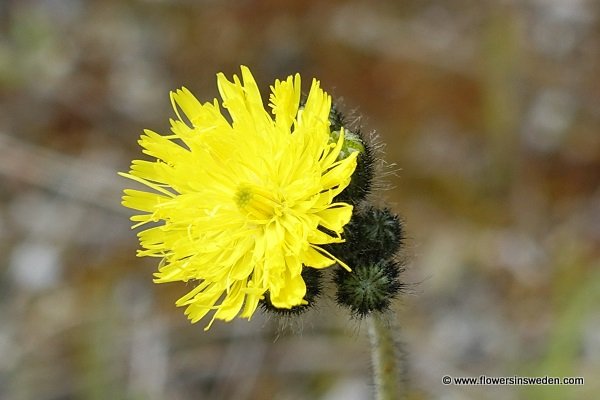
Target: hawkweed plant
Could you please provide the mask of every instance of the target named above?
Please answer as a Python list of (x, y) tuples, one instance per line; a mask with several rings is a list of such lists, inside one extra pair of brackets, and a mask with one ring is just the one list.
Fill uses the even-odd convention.
[(235, 74), (230, 82), (221, 72), (216, 77), (221, 99), (202, 104), (186, 87), (170, 93), (176, 118), (170, 120), (171, 133), (165, 136), (146, 129), (138, 142), (149, 159), (133, 161), (129, 172), (121, 175), (145, 186), (146, 190), (125, 189), (122, 204), (139, 212), (131, 218), (134, 228), (140, 227), (138, 256), (159, 258), (158, 269), (154, 276), (156, 283), (181, 281), (190, 283), (191, 290), (176, 301), (193, 324), (208, 317), (207, 331), (215, 320), (230, 321), (237, 317), (251, 319), (257, 308), (290, 318), (310, 308), (322, 296), (323, 269), (331, 269), (336, 289), (335, 298), (356, 319), (368, 318), (372, 346), (377, 399), (393, 399), (399, 396), (398, 350), (392, 334), (390, 304), (403, 287), (399, 277), (403, 267), (396, 261), (403, 235), (400, 220), (390, 209), (374, 207), (369, 201), (375, 166), (374, 149), (358, 128), (349, 129), (345, 118), (332, 104), (331, 97), (321, 89), (319, 81), (313, 79), (307, 95), (302, 97), (300, 74), (275, 81), (271, 87), (268, 108), (264, 106), (259, 89), (249, 69), (241, 66), (241, 79)]

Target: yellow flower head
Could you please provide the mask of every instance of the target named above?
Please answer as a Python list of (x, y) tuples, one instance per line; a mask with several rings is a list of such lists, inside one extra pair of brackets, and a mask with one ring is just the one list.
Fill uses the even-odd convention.
[(329, 118), (331, 99), (314, 79), (304, 106), (300, 106), (300, 75), (290, 76), (284, 81), (275, 80), (270, 97), (271, 116), (265, 109), (256, 83), (248, 68), (241, 67), (243, 83), (236, 75), (230, 82), (222, 73), (217, 75), (218, 89), (231, 120), (222, 114), (217, 101), (201, 104), (185, 87), (170, 94), (177, 118), (170, 120), (172, 135), (165, 136), (146, 130), (139, 141), (144, 153), (156, 161), (133, 160), (130, 172), (121, 174), (148, 187), (153, 191), (125, 190), (122, 205), (144, 213), (131, 217), (135, 227), (148, 223), (152, 225), (138, 234), (142, 248), (137, 255), (162, 258), (154, 282), (191, 281), (197, 285), (175, 304), (187, 307), (185, 314), (195, 323), (214, 309), (213, 318), (229, 321), (238, 315), (250, 319), (267, 292), (271, 303), (280, 309), (305, 304), (306, 285), (301, 276), (302, 267), (323, 268), (338, 263), (345, 264), (323, 249), (322, 245), (342, 242), (341, 234), (352, 213), (352, 205), (333, 200), (349, 183), (356, 166), (356, 151), (343, 159), (339, 157), (344, 141), (343, 129), (335, 144), (330, 141)]

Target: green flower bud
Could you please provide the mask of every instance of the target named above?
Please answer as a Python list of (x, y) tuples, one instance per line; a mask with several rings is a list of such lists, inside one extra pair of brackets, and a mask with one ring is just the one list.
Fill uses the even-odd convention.
[(382, 209), (371, 206), (361, 212), (353, 214), (351, 221), (344, 228), (344, 235), (346, 242), (329, 248), (336, 256), (346, 262), (351, 266), (372, 263), (391, 258), (399, 251), (404, 238), (404, 234), (401, 222), (398, 216), (386, 207)]
[(358, 152), (357, 163), (357, 167), (351, 178), (351, 182), (345, 190), (338, 196), (336, 200), (350, 203), (355, 205), (363, 201), (370, 192), (373, 178), (375, 161), (372, 150), (366, 141), (360, 129), (349, 129), (344, 116), (335, 106), (332, 106), (329, 117), (330, 125), (330, 142), (334, 143), (338, 140), (342, 128), (344, 128), (344, 143), (341, 151), (338, 157), (338, 161), (347, 157), (352, 153)]
[(373, 312), (385, 312), (389, 307), (391, 302), (402, 289), (404, 285), (399, 281), (399, 277), (402, 267), (392, 260), (388, 260), (369, 264), (354, 266), (352, 272), (349, 272), (344, 269), (340, 268), (336, 271), (335, 279), (335, 283), (337, 287), (336, 300), (339, 305), (349, 308), (353, 315), (359, 319)]

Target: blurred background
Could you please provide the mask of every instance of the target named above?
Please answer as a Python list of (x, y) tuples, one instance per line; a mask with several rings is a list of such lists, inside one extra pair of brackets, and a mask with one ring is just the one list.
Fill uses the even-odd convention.
[[(396, 303), (399, 340), (404, 344), (407, 394), (410, 399), (592, 399), (600, 394), (600, 40), (599, 3), (593, 0), (459, 1), (354, 1), (148, 0), (0, 0), (0, 398), (12, 400), (134, 399), (366, 399), (371, 397), (370, 358), (366, 324), (351, 320), (347, 312), (328, 300), (282, 330), (280, 321), (265, 315), (203, 330), (204, 324), (191, 325), (173, 302), (188, 290), (183, 285), (151, 283), (156, 260), (136, 259), (137, 238), (130, 228), (129, 211), (120, 206), (121, 189), (130, 184), (115, 174), (141, 155), (136, 142), (143, 127), (166, 133), (172, 112), (168, 92), (185, 84), (204, 102), (217, 96), (215, 74), (221, 70), (230, 76), (243, 64), (250, 66), (265, 94), (273, 80), (300, 71), (306, 88), (313, 75), (360, 122), (365, 132), (375, 131), (386, 145), (383, 157), (390, 165), (384, 183), (392, 189), (375, 193), (374, 200), (389, 205), (404, 218), (407, 234), (404, 255), (409, 292)], [(585, 386), (519, 387), (443, 386), (441, 376), (482, 376), (584, 376)]]

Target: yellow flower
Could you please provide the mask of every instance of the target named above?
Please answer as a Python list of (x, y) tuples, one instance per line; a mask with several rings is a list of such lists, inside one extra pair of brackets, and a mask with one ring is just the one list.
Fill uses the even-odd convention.
[(271, 86), (270, 105), (273, 117), (265, 109), (256, 83), (248, 68), (241, 67), (243, 83), (236, 75), (230, 82), (222, 73), (217, 75), (218, 88), (231, 120), (222, 114), (217, 101), (201, 104), (185, 87), (170, 94), (177, 120), (170, 120), (172, 135), (164, 136), (146, 129), (139, 142), (144, 152), (156, 161), (133, 160), (130, 172), (120, 174), (151, 188), (152, 192), (125, 189), (122, 205), (144, 213), (132, 217), (136, 227), (147, 223), (151, 226), (138, 234), (142, 248), (137, 255), (161, 258), (154, 282), (191, 281), (197, 285), (175, 304), (186, 307), (186, 314), (192, 322), (197, 322), (212, 310), (216, 310), (207, 330), (215, 319), (229, 321), (238, 315), (250, 319), (267, 292), (271, 303), (280, 309), (305, 304), (306, 285), (301, 276), (302, 267), (323, 268), (338, 263), (347, 266), (324, 249), (321, 245), (343, 242), (341, 234), (352, 213), (352, 205), (333, 200), (349, 183), (356, 166), (356, 151), (343, 159), (339, 157), (344, 141), (343, 129), (335, 144), (330, 141), (329, 118), (331, 99), (314, 79), (305, 106), (300, 106), (300, 76), (296, 74)]

